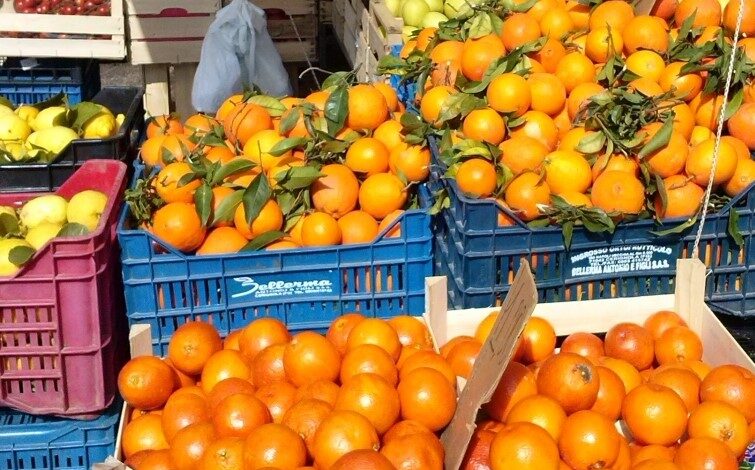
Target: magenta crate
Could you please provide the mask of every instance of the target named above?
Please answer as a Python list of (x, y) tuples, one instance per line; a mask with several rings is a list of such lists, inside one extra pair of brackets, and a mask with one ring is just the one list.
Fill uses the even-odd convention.
[[(118, 315), (122, 315), (122, 289), (119, 282), (119, 256), (116, 237), (118, 210), (121, 206), (126, 179), (127, 166), (122, 162), (107, 160), (86, 161), (55, 193), (69, 199), (80, 191), (91, 189), (108, 194), (108, 203), (97, 230), (85, 236), (54, 239), (39, 250), (31, 260), (13, 277), (0, 277), (0, 404), (32, 414), (51, 414), (89, 418), (107, 408), (113, 401), (115, 393), (116, 362), (114, 328)], [(0, 205), (20, 206), (26, 201), (41, 194), (0, 194)]]

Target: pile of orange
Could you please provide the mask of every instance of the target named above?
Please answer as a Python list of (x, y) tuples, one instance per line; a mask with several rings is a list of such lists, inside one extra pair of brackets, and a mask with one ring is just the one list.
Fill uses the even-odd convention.
[[(661, 311), (650, 316), (644, 324), (620, 323), (609, 330), (603, 339), (591, 333), (577, 332), (566, 337), (556, 352), (557, 338), (551, 323), (533, 316), (525, 328), (513, 360), (506, 369), (489, 403), (484, 406), (485, 420), (479, 423), (462, 466), (462, 470), (520, 470), (524, 469), (575, 470), (609, 469), (618, 470), (736, 470), (748, 443), (755, 440), (755, 375), (745, 368), (735, 365), (710, 366), (702, 361), (703, 346), (700, 339), (675, 312)], [(444, 347), (456, 350), (466, 344), (472, 349), (487, 337), (498, 313), (493, 313), (478, 326), (475, 337), (457, 337)]]
[(352, 469), (373, 470), (411, 469), (443, 470), (444, 450), (436, 433), (448, 425), (456, 409), (456, 374), (447, 360), (434, 351), (430, 334), (423, 322), (411, 316), (399, 316), (386, 321), (352, 313), (336, 318), (325, 335), (312, 332), (290, 333), (282, 322), (269, 318), (259, 319), (231, 334), (223, 341), (213, 326), (200, 322), (188, 322), (177, 329), (170, 342), (166, 359), (145, 355), (131, 359), (120, 372), (117, 383), (122, 396), (133, 409), (122, 435), (122, 453), (126, 463), (135, 470), (159, 470)]
[[(348, 112), (344, 126), (331, 137), (348, 143), (346, 150), (325, 162), (318, 160), (319, 155), (305, 155), (306, 141), (312, 140), (303, 112), (288, 132), (280, 132), (281, 121), (306, 105), (314, 110), (310, 119), (313, 128), (325, 133), (328, 127), (323, 111), (331, 90), (316, 91), (304, 99), (264, 97), (266, 101), (240, 95), (229, 97), (213, 117), (200, 114), (189, 117), (183, 124), (176, 116), (160, 116), (152, 119), (147, 128), (147, 139), (141, 147), (142, 163), (160, 170), (150, 184), (163, 206), (154, 210), (144, 227), (178, 250), (200, 254), (234, 253), (245, 247), (249, 241), (269, 232), (280, 232), (285, 234), (265, 247), (270, 250), (329, 245), (369, 243), (391, 226), (385, 237), (398, 237), (401, 233), (400, 222), (395, 222), (411, 204), (414, 185), (428, 179), (431, 154), (426, 146), (409, 144), (404, 141), (400, 119), (403, 109), (392, 87), (382, 84), (354, 84), (348, 88)], [(203, 224), (195, 203), (195, 193), (204, 183), (192, 165), (233, 165), (238, 159), (253, 163), (251, 168), (232, 173), (222, 181), (212, 185), (212, 210), (229, 212), (234, 216)], [(305, 209), (294, 211), (288, 202), (281, 202), (276, 187), (288, 173), (301, 167), (312, 167), (322, 174), (302, 196)], [(273, 194), (250, 224), (239, 196), (257, 178), (267, 178)], [(305, 142), (279, 155), (271, 155), (271, 148), (288, 138), (303, 138)]]
[[(730, 0), (723, 10), (719, 0), (663, 1), (652, 15), (636, 15), (630, 2), (615, 0), (588, 3), (576, 0), (537, 0), (527, 12), (507, 14), (502, 20), (501, 32), (463, 41), (435, 39), (436, 29), (426, 28), (404, 46), (403, 57), (420, 51), (430, 59), (434, 68), (422, 94), (417, 98), (421, 116), (426, 122), (437, 125), (440, 114), (464, 83), (481, 80), (491, 64), (520, 46), (539, 40), (545, 41), (541, 49), (526, 55), (525, 70), (493, 76), (485, 90), (475, 93), (485, 104), (450, 122), (453, 142), (470, 139), (499, 147), (500, 156), (463, 154), (448, 176), (455, 178), (461, 191), (472, 197), (496, 199), (525, 222), (544, 216), (541, 207), (553, 205), (552, 196), (559, 196), (572, 206), (601, 209), (613, 215), (655, 212), (658, 219), (696, 215), (711, 173), (716, 128), (724, 97), (718, 92), (704, 93), (708, 77), (707, 71), (680, 74), (685, 62), (668, 60), (669, 49), (679, 35), (680, 25), (692, 15), (696, 39), (689, 39), (690, 45), (701, 45), (723, 35), (724, 40), (731, 41), (741, 0)], [(589, 154), (577, 151), (578, 144), (594, 132), (574, 120), (589, 99), (609, 87), (624, 86), (650, 97), (670, 93), (675, 97), (673, 131), (668, 144), (640, 159), (636, 154)], [(714, 192), (734, 198), (755, 181), (755, 165), (749, 153), (755, 149), (755, 80), (733, 87), (730, 97), (740, 94), (744, 102), (726, 122), (714, 178)], [(747, 2), (739, 46), (750, 60), (755, 62), (755, 8)], [(631, 77), (613, 84), (597, 78), (611, 56), (622, 59)], [(648, 139), (657, 133), (661, 123), (651, 123), (639, 131)], [(651, 188), (660, 180), (667, 197)], [(510, 225), (513, 221), (503, 217), (500, 224)], [(707, 57), (705, 63), (713, 62), (718, 57)]]

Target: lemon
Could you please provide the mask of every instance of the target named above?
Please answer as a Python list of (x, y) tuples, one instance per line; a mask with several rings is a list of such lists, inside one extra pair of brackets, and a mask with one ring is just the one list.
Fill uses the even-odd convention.
[(107, 197), (104, 193), (93, 190), (85, 190), (74, 195), (70, 200), (67, 207), (67, 219), (69, 223), (78, 223), (86, 226), (89, 231), (93, 231), (97, 228), (101, 216), (107, 204)]
[(34, 249), (38, 250), (46, 244), (47, 242), (56, 237), (62, 226), (61, 224), (47, 223), (42, 223), (31, 229), (26, 233), (25, 239)]
[(9, 114), (14, 114), (14, 113), (13, 109), (7, 106), (0, 104), (0, 115)]
[(119, 127), (114, 116), (112, 114), (101, 112), (90, 119), (83, 125), (83, 137), (90, 139), (98, 139), (110, 137), (114, 135)]
[(31, 123), (35, 120), (38, 115), (40, 111), (36, 107), (26, 105), (22, 105), (15, 110), (16, 115), (17, 115), (31, 125)]
[(123, 124), (125, 120), (125, 115), (121, 113), (116, 116), (116, 117), (117, 128), (119, 129)]
[(10, 206), (4, 206), (0, 205), (0, 215), (5, 214), (7, 214), (11, 215), (14, 219), (18, 220), (18, 217), (14, 208)]
[(44, 223), (48, 223), (62, 225), (66, 223), (66, 215), (68, 202), (62, 197), (57, 195), (44, 195), (30, 200), (22, 207), (19, 213), (20, 223), (30, 230)]
[(31, 150), (36, 147), (40, 147), (56, 155), (62, 151), (69, 143), (79, 137), (76, 132), (69, 128), (61, 126), (55, 126), (42, 130), (36, 131), (29, 136), (26, 142), (27, 149)]
[(11, 158), (16, 161), (23, 160), (27, 153), (23, 141), (4, 141), (0, 140), (0, 149), (10, 154)]
[(7, 114), (0, 114), (0, 141), (22, 141), (27, 138), (31, 133), (31, 129), (28, 123), (23, 119), (13, 113)]
[(18, 247), (24, 247), (33, 248), (29, 243), (21, 239), (10, 238), (8, 239), (0, 239), (0, 276), (11, 276), (21, 269), (9, 260), (11, 249)]
[(38, 131), (54, 127), (63, 125), (67, 123), (67, 108), (60, 106), (54, 106), (42, 110), (36, 116), (31, 125), (34, 131)]

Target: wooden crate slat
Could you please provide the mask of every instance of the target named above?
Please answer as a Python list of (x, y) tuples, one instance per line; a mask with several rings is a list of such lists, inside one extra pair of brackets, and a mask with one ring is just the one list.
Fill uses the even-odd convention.
[(310, 61), (317, 61), (317, 52), (316, 41), (312, 39), (307, 40), (299, 41), (274, 41), (274, 44), (284, 62), (302, 62), (306, 61), (305, 57), (309, 58)]
[(68, 39), (10, 38), (0, 38), (0, 56), (15, 57), (44, 57), (67, 58), (87, 58), (121, 60), (126, 56), (125, 38), (121, 35), (108, 40), (97, 40), (93, 39), (79, 40)]
[(273, 40), (286, 39), (311, 38), (317, 38), (318, 34), (318, 21), (317, 17), (310, 15), (296, 15), (291, 17), (296, 25), (296, 31), (290, 19), (280, 20), (268, 20), (267, 25), (268, 31)]
[(124, 33), (124, 25), (123, 18), (69, 15), (6, 14), (2, 13), (0, 17), (0, 32), (52, 33), (92, 35), (111, 35)]
[(287, 0), (283, 1), (279, 0), (252, 0), (252, 3), (262, 9), (280, 9), (285, 11), (287, 15), (304, 15), (308, 14), (315, 15), (317, 14), (316, 3), (314, 0)]
[(201, 16), (179, 17), (159, 17), (149, 18), (130, 16), (128, 17), (129, 31), (129, 37), (131, 41), (144, 39), (181, 38), (204, 38), (211, 24), (214, 20), (214, 13)]
[(374, 0), (370, 2), (370, 13), (375, 19), (378, 25), (384, 27), (386, 34), (397, 34), (401, 36), (404, 25), (403, 20), (400, 18), (394, 17), (383, 1), (379, 0)]
[(179, 2), (174, 2), (167, 0), (125, 0), (127, 15), (156, 15), (168, 9), (182, 9), (189, 13), (215, 13), (221, 6), (220, 0), (186, 0)]
[(391, 33), (384, 35), (374, 16), (365, 10), (362, 15), (362, 30), (364, 31), (370, 47), (378, 58), (391, 54), (392, 48), (396, 45), (401, 45), (403, 41), (401, 35)]
[(171, 64), (192, 63), (199, 62), (203, 40), (194, 39), (185, 41), (134, 41), (129, 44), (129, 57), (131, 65), (160, 64)]

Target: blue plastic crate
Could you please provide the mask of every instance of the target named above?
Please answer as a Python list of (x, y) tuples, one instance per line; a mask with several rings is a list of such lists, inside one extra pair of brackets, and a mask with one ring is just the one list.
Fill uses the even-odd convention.
[(49, 98), (61, 92), (67, 95), (70, 104), (75, 104), (92, 98), (100, 89), (99, 62), (92, 60), (76, 60), (53, 59), (40, 61), (37, 67), (25, 70), (17, 64), (10, 63), (0, 68), (0, 96), (4, 96), (16, 105), (35, 103)]
[[(416, 83), (409, 81), (401, 82), (401, 77), (397, 75), (392, 75), (388, 78), (390, 79), (390, 84), (397, 93), (399, 100), (405, 105), (407, 110), (417, 112), (416, 99)], [(397, 57), (400, 56), (402, 45), (396, 45), (392, 47), (391, 54)]]
[[(454, 180), (441, 178), (441, 166), (437, 159), (437, 146), (434, 139), (431, 144), (436, 169), (431, 176), (434, 187), (444, 187), (448, 192), (451, 206), (436, 217), (436, 273), (449, 276), (449, 298), (453, 308), (475, 308), (501, 304), (523, 259), (529, 261), (535, 276), (540, 302), (549, 302), (649, 295), (674, 293), (675, 259), (691, 256), (698, 224), (682, 234), (659, 237), (649, 232), (663, 229), (652, 220), (644, 220), (618, 225), (613, 235), (594, 234), (581, 227), (575, 227), (570, 249), (566, 249), (561, 227), (531, 228), (522, 223), (508, 227), (499, 227), (496, 220), (502, 208), (491, 200), (470, 198), (460, 193)], [(755, 316), (755, 190), (751, 187), (718, 213), (707, 216), (700, 245), (700, 258), (710, 271), (706, 288), (706, 299), (716, 311), (734, 315)], [(739, 216), (738, 226), (745, 242), (740, 248), (727, 233), (730, 211), (736, 211)], [(667, 228), (683, 223), (684, 219), (667, 221)]]
[(92, 421), (81, 421), (25, 414), (7, 409), (0, 409), (0, 467), (4, 470), (89, 470), (93, 464), (102, 462), (110, 455), (114, 454), (118, 422), (123, 403), (117, 400), (104, 414)]
[[(259, 317), (275, 317), (286, 323), (291, 330), (319, 330), (327, 328), (336, 317), (344, 313), (358, 311), (368, 316), (387, 318), (404, 313), (421, 315), (424, 311), (424, 280), (433, 271), (433, 236), (429, 211), (432, 204), (430, 191), (423, 184), (419, 188), (420, 209), (407, 210), (395, 223), (401, 223), (401, 237), (383, 238), (373, 243), (304, 249), (253, 252), (228, 255), (186, 255), (167, 246), (152, 234), (129, 226), (130, 210), (126, 205), (122, 211), (118, 226), (127, 314), (130, 324), (150, 323), (155, 355), (164, 355), (173, 332), (186, 321), (199, 318), (214, 324), (223, 337)], [(143, 169), (137, 168), (135, 179)]]

